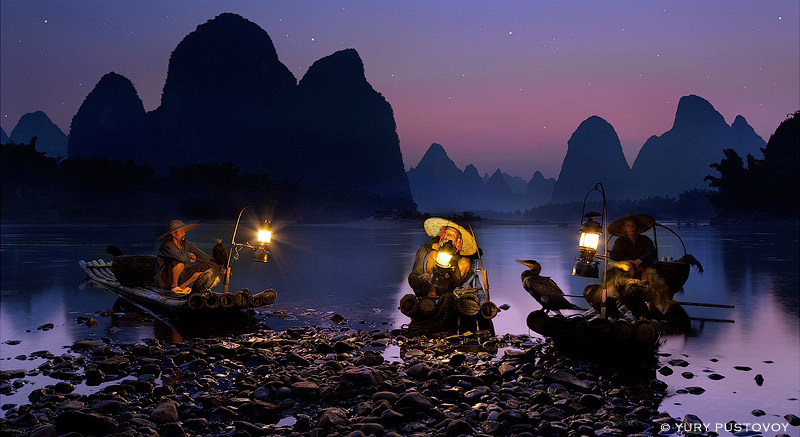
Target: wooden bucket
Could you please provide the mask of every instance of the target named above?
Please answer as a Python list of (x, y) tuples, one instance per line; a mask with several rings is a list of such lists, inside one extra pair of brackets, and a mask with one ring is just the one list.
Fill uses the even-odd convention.
[(544, 336), (550, 336), (549, 324), (550, 326), (550, 318), (546, 315), (544, 311), (537, 310), (530, 312), (526, 319), (526, 324), (531, 330), (540, 334)]
[(482, 317), (489, 320), (494, 318), (498, 313), (498, 307), (492, 301), (487, 301), (480, 305), (480, 313)]
[(428, 315), (433, 315), (436, 311), (437, 303), (435, 299), (431, 297), (426, 296), (419, 299), (419, 311), (423, 314)]
[(470, 293), (463, 293), (458, 299), (457, 303), (457, 307), (460, 313), (467, 316), (474, 316), (478, 314), (480, 310), (480, 306), (478, 297), (474, 294)]
[(625, 319), (618, 319), (611, 322), (610, 331), (613, 338), (620, 341), (625, 341), (630, 340), (633, 334), (633, 324), (629, 321)]
[(205, 304), (205, 300), (203, 294), (199, 293), (193, 293), (189, 295), (187, 301), (187, 305), (191, 310), (195, 311), (199, 310), (203, 308)]
[(638, 320), (634, 325), (633, 332), (633, 338), (636, 343), (647, 346), (652, 346), (656, 344), (660, 336), (661, 326), (660, 322), (643, 318)]
[(249, 308), (251, 305), (252, 298), (249, 290), (245, 288), (239, 291), (235, 295), (235, 306), (238, 308)]
[(264, 290), (259, 294), (261, 298), (261, 304), (262, 306), (266, 305), (270, 305), (274, 304), (277, 299), (277, 293), (274, 289), (271, 288)]
[(419, 309), (419, 302), (417, 296), (413, 294), (406, 294), (401, 298), (399, 306), (401, 313), (408, 317), (412, 317)]
[(227, 309), (235, 307), (235, 298), (233, 293), (226, 292), (219, 295), (219, 305), (223, 308)]
[(210, 292), (205, 294), (204, 299), (204, 304), (205, 308), (212, 309), (216, 309), (220, 304), (220, 299), (219, 294), (214, 292)]

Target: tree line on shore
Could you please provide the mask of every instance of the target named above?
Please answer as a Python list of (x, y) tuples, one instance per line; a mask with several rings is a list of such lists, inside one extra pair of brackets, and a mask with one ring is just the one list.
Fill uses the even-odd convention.
[[(231, 162), (190, 165), (170, 168), (169, 175), (158, 178), (150, 167), (101, 157), (86, 159), (78, 157), (59, 161), (36, 151), (35, 137), (27, 144), (7, 144), (0, 147), (0, 159), (2, 182), (2, 217), (14, 219), (97, 219), (120, 218), (161, 220), (165, 216), (193, 217), (197, 219), (231, 219), (245, 205), (265, 201), (273, 202), (277, 217), (283, 220), (317, 222), (354, 220), (388, 212), (375, 210), (375, 205), (391, 205), (395, 199), (367, 191), (303, 185), (276, 179), (267, 174), (243, 174)], [(396, 215), (414, 215), (416, 211), (392, 211)]]
[[(334, 222), (368, 218), (423, 218), (418, 211), (386, 208), (394, 199), (366, 190), (338, 189), (333, 185), (325, 187), (305, 185), (276, 179), (267, 174), (242, 174), (232, 162), (189, 165), (170, 168), (169, 176), (157, 178), (151, 167), (104, 158), (72, 158), (60, 161), (37, 152), (35, 136), (28, 145), (11, 143), (1, 146), (2, 218), (134, 218), (162, 219), (166, 215), (210, 219), (227, 219), (236, 215), (241, 206), (267, 200), (277, 205), (276, 210), (282, 219), (309, 222)], [(800, 110), (783, 121), (762, 151), (763, 160), (748, 154), (745, 159), (732, 149), (725, 149), (725, 158), (711, 166), (706, 180), (713, 189), (684, 191), (676, 198), (663, 196), (634, 200), (613, 200), (606, 202), (610, 219), (629, 213), (651, 214), (662, 220), (703, 221), (710, 220), (719, 222), (772, 220), (797, 222), (800, 209), (800, 179), (798, 175), (800, 140)], [(584, 205), (576, 202), (557, 204), (552, 203), (517, 212), (465, 211), (460, 214), (476, 218), (555, 222), (572, 222)], [(602, 211), (602, 202), (594, 198), (585, 205), (586, 211)], [(377, 211), (375, 205), (385, 206)]]

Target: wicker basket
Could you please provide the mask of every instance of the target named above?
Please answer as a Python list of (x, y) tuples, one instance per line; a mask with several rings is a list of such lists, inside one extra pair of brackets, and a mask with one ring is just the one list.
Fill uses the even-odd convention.
[(666, 282), (669, 289), (670, 293), (674, 294), (681, 289), (688, 279), (690, 271), (690, 265), (687, 263), (676, 261), (655, 261), (652, 266)]

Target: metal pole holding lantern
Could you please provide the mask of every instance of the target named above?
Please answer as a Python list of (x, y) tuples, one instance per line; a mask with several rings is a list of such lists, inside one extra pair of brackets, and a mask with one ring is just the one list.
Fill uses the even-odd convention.
[[(599, 274), (597, 266), (598, 260), (604, 264), (602, 286), (601, 309), (600, 314), (602, 318), (606, 318), (607, 282), (608, 253), (607, 220), (607, 202), (602, 182), (597, 182), (593, 188), (587, 192), (583, 202), (582, 219), (587, 218), (581, 223), (580, 233), (578, 262), (574, 265), (572, 275), (597, 278)], [(602, 197), (602, 213), (592, 212), (585, 213), (587, 197), (594, 191), (598, 191)], [(597, 255), (601, 236), (604, 244), (604, 255)], [(602, 216), (600, 224), (593, 220), (596, 216)]]
[(242, 248), (247, 248), (254, 251), (253, 261), (257, 261), (267, 263), (270, 259), (269, 245), (271, 241), (272, 230), (270, 220), (265, 219), (259, 228), (257, 234), (257, 244), (252, 246), (249, 242), (241, 243), (236, 243), (236, 236), (242, 215), (245, 210), (252, 207), (262, 205), (266, 205), (273, 206), (271, 202), (266, 201), (248, 205), (242, 208), (238, 215), (231, 242), (230, 251), (227, 258), (225, 277), (223, 285), (223, 293), (229, 292), (231, 258), (235, 256), (238, 260), (238, 251)]

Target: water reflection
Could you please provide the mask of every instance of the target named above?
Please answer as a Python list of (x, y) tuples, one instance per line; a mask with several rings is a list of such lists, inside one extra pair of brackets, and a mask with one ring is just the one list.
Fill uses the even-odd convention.
[[(704, 420), (741, 417), (757, 406), (779, 417), (789, 413), (797, 414), (798, 403), (787, 399), (800, 397), (800, 376), (795, 365), (800, 362), (797, 227), (753, 231), (707, 227), (676, 228), (690, 252), (700, 260), (706, 271), (702, 276), (693, 269), (682, 293), (674, 297), (683, 301), (734, 304), (735, 310), (686, 306), (689, 317), (734, 320), (735, 324), (692, 321), (693, 334), (665, 337), (661, 352), (688, 357), (690, 371), (703, 377), (689, 382), (677, 373), (664, 378), (674, 389), (699, 384), (707, 390), (702, 396), (674, 394), (661, 406), (677, 417), (686, 412), (706, 411), (713, 402), (719, 413), (708, 412)], [(117, 245), (127, 254), (154, 254), (159, 247), (155, 237), (164, 224), (96, 224), (10, 225), (3, 223), (0, 250), (0, 369), (33, 368), (43, 360), (31, 356), (32, 352), (48, 349), (57, 354), (78, 339), (110, 337), (113, 341), (137, 341), (148, 338), (175, 339), (210, 333), (193, 331), (192, 324), (169, 321), (171, 328), (155, 319), (128, 320), (98, 315), (114, 307), (117, 295), (105, 289), (80, 286), (84, 277), (77, 264), (80, 259), (111, 258), (104, 252), (108, 243)], [(231, 289), (248, 288), (254, 292), (273, 287), (278, 293), (277, 303), (254, 314), (274, 329), (328, 322), (332, 313), (343, 315), (347, 326), (366, 329), (392, 329), (410, 321), (397, 310), (400, 298), (410, 291), (406, 281), (417, 248), (428, 239), (420, 223), (363, 222), (358, 224), (285, 226), (275, 230), (270, 264), (252, 263), (248, 253), (232, 264)], [(576, 252), (577, 230), (570, 226), (503, 224), (479, 222), (473, 224), (489, 280), (492, 301), (510, 306), (494, 319), (496, 333), (529, 334), (525, 321), (528, 313), (540, 307), (521, 287), (520, 274), (525, 268), (514, 259), (535, 259), (542, 264), (542, 275), (551, 277), (568, 294), (581, 294), (589, 280), (570, 275)], [(229, 242), (233, 223), (205, 223), (188, 234), (192, 242), (210, 253), (217, 237)], [(75, 322), (81, 316), (95, 317), (99, 323), (92, 327)], [(659, 233), (659, 248), (681, 247)], [(722, 382), (706, 379), (707, 369), (726, 375)], [(756, 372), (766, 377), (762, 388), (752, 382)], [(240, 329), (233, 321), (218, 320), (218, 326)], [(731, 369), (740, 364), (752, 367), (751, 373)], [(275, 316), (280, 311), (300, 316), (294, 319)], [(46, 323), (55, 324), (48, 332), (36, 329)], [(571, 299), (579, 306), (588, 307), (581, 299)]]

